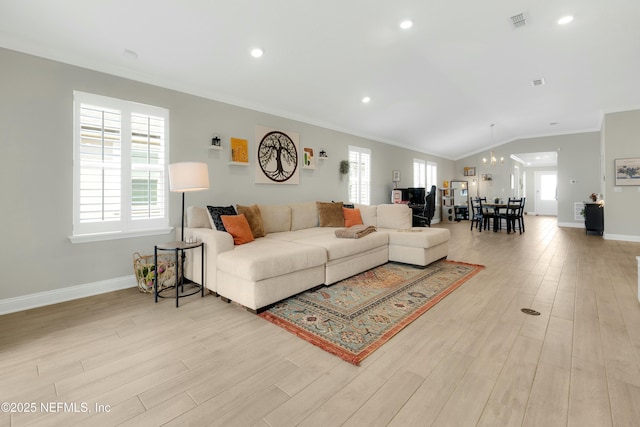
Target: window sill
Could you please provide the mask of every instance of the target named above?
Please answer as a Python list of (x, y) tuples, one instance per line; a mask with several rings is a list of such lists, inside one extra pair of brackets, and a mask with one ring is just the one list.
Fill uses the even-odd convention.
[(68, 236), (68, 238), (72, 244), (76, 244), (103, 241), (123, 239), (168, 234), (173, 231), (173, 227), (166, 227), (164, 228), (152, 229), (123, 232), (98, 233), (92, 234), (76, 235)]

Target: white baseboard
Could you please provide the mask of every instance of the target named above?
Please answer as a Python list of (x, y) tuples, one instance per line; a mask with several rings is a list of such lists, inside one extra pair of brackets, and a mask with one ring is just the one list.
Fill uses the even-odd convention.
[(127, 276), (79, 285), (11, 298), (0, 300), (0, 315), (21, 311), (44, 306), (72, 300), (105, 293), (128, 288), (137, 287), (137, 283), (135, 275)]
[(558, 223), (558, 226), (561, 227), (584, 228), (585, 227), (584, 222), (576, 223), (566, 223), (562, 222), (564, 223)]
[[(629, 235), (625, 235), (613, 234), (604, 232), (602, 237), (606, 240), (628, 241), (629, 242), (640, 242), (640, 236)], [(565, 227), (584, 228), (584, 223), (558, 223), (558, 227)]]
[(607, 233), (605, 232), (602, 237), (606, 240), (616, 240), (621, 241), (636, 242), (640, 242), (640, 236), (632, 235), (623, 235)]

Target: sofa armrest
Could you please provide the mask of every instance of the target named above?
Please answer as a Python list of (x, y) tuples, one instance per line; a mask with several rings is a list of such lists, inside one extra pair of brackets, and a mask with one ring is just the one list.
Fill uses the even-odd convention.
[[(223, 252), (235, 249), (233, 238), (229, 233), (207, 228), (193, 228), (185, 227), (184, 232), (185, 240), (192, 238), (198, 239), (204, 243), (204, 253), (205, 263), (204, 267), (206, 287), (217, 294), (216, 278), (217, 272), (217, 255)], [(201, 273), (201, 256), (200, 249), (186, 251), (188, 259), (185, 269), (185, 276), (197, 283), (202, 283)]]

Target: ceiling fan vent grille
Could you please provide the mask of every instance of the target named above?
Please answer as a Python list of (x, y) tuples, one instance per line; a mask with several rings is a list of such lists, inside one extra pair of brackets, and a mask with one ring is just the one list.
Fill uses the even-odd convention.
[(527, 25), (527, 18), (525, 12), (523, 12), (516, 15), (510, 17), (513, 27), (516, 29), (524, 27)]

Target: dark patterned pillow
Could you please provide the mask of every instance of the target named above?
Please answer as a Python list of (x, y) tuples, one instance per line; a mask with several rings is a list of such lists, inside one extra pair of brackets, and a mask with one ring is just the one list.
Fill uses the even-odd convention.
[(229, 206), (207, 206), (212, 223), (212, 227), (220, 231), (227, 231), (220, 217), (222, 215), (237, 215), (235, 208), (231, 205)]

